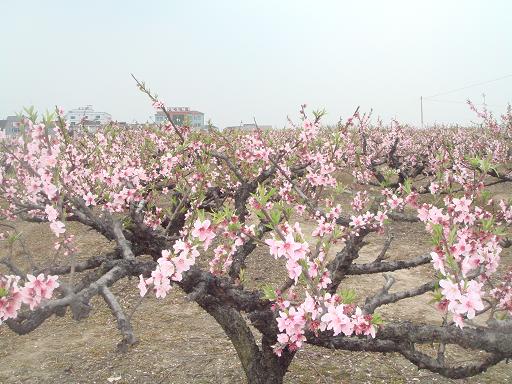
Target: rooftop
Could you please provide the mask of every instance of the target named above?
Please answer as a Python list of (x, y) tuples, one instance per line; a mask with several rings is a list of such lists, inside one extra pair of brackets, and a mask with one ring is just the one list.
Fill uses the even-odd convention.
[[(171, 114), (205, 114), (199, 111), (193, 110), (192, 110), (188, 107), (171, 107), (166, 110)], [(162, 111), (160, 110), (155, 113), (158, 115), (164, 115), (166, 114)]]

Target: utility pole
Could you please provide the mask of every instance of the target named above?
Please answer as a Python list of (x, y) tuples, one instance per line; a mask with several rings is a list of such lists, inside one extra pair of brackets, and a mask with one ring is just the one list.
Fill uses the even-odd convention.
[(420, 100), (421, 116), (421, 122), (422, 128), (424, 128), (424, 124), (423, 109), (423, 98), (421, 95)]

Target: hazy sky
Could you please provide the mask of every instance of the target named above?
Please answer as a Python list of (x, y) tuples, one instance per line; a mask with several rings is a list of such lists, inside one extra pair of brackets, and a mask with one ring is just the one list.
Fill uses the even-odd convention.
[[(233, 125), (257, 119), (258, 123), (284, 126), (287, 115), (296, 118), (300, 104), (328, 110), (327, 122), (335, 122), (339, 116), (347, 117), (358, 105), (386, 119), (394, 118), (417, 125), (420, 119), (419, 98), (512, 74), (512, 1), (446, 1), (220, 1), (120, 1), (93, 0), (83, 1), (1, 0), (0, 5), (0, 118), (31, 104), (41, 111), (59, 104), (67, 109), (90, 104), (97, 110), (109, 112), (119, 121), (146, 121), (153, 113), (151, 105), (135, 86), (130, 73), (144, 80), (170, 106), (188, 106), (200, 110), (217, 126)], [(491, 109), (500, 112), (512, 99), (512, 77), (438, 97), (442, 102), (424, 101), (425, 122), (469, 122), (474, 116), (464, 104), (456, 103), (470, 98), (480, 103), (484, 91)]]

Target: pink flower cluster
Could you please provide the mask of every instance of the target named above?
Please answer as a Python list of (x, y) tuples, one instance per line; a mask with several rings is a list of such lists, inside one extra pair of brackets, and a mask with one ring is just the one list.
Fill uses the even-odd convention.
[(57, 281), (57, 276), (45, 276), (41, 273), (36, 277), (29, 274), (23, 287), (19, 286), (20, 277), (11, 275), (7, 276), (0, 276), (0, 323), (11, 318), (16, 318), (18, 312), (22, 304), (27, 304), (32, 311), (38, 307), (44, 299), (51, 299), (54, 290), (60, 285)]
[(464, 196), (459, 198), (448, 197), (444, 199), (445, 207), (439, 208), (429, 204), (425, 204), (418, 208), (418, 216), (426, 225), (427, 230), (433, 235), (436, 247), (431, 253), (433, 266), (442, 276), (439, 283), (442, 296), (437, 305), (438, 309), (452, 313), (455, 323), (462, 328), (464, 317), (472, 319), (477, 312), (484, 309), (483, 299), (485, 295), (484, 284), (497, 269), (499, 264), (501, 250), (498, 237), (491, 232), (492, 228), (483, 227), (484, 222), (492, 223), (492, 215), (477, 206), (473, 206), (473, 198)]
[(145, 296), (148, 290), (148, 286), (151, 286), (157, 298), (165, 298), (171, 287), (170, 281), (181, 281), (183, 273), (189, 270), (191, 266), (195, 264), (195, 260), (199, 253), (196, 246), (194, 246), (187, 241), (177, 240), (173, 247), (176, 256), (171, 257), (171, 250), (163, 250), (162, 255), (157, 261), (158, 264), (155, 270), (151, 272), (151, 277), (144, 279), (143, 275), (139, 275), (139, 282), (138, 286), (141, 296)]
[(194, 224), (194, 227), (191, 233), (193, 237), (197, 239), (204, 244), (204, 249), (207, 250), (212, 241), (216, 236), (212, 226), (211, 221), (207, 219), (203, 221), (197, 219)]
[[(303, 268), (299, 262), (302, 260), (306, 261), (306, 255), (309, 251), (309, 246), (307, 242), (301, 241), (296, 241), (292, 228), (285, 226), (281, 226), (285, 232), (285, 236), (283, 240), (276, 240), (275, 237), (265, 240), (265, 242), (270, 248), (270, 254), (277, 258), (282, 257), (286, 258), (286, 267), (288, 271), (289, 277), (297, 282), (298, 277), (302, 274)], [(297, 222), (296, 228), (300, 229)]]
[(318, 153), (307, 156), (312, 164), (308, 166), (307, 171), (306, 178), (312, 186), (323, 186), (334, 187), (338, 184), (336, 180), (333, 176), (333, 172), (337, 169), (335, 165), (329, 157), (324, 154)]
[(500, 212), (503, 219), (507, 224), (512, 224), (512, 205), (508, 205), (502, 200), (499, 202), (499, 206), (501, 210), (501, 212)]
[[(280, 296), (280, 292), (276, 292), (274, 308), (279, 314), (277, 321), (280, 332), (273, 351), (280, 356), (284, 348), (295, 350), (301, 347), (306, 338), (306, 332), (333, 331), (335, 336), (342, 332), (346, 335), (359, 334), (375, 336), (376, 329), (371, 315), (364, 315), (360, 309), (351, 304), (343, 304), (340, 296), (330, 294), (325, 291), (331, 282), (326, 266), (324, 246), (317, 247), (316, 252), (311, 252), (298, 223), (292, 227), (286, 223), (278, 225), (278, 232), (282, 238), (278, 240), (274, 236), (264, 242), (269, 246), (269, 253), (276, 258), (285, 257), (289, 277), (294, 280), (295, 284), (289, 291), (287, 301)], [(297, 298), (293, 290), (297, 285), (300, 276), (306, 288), (306, 299), (300, 304), (292, 304)], [(316, 236), (321, 237), (332, 230), (333, 222), (327, 224), (323, 215), (319, 220), (319, 226), (312, 232)], [(340, 215), (340, 207), (336, 206), (326, 217), (333, 220)]]
[(58, 212), (54, 207), (50, 205), (46, 205), (45, 212), (47, 215), (48, 220), (50, 223), (50, 228), (54, 234), (58, 237), (65, 232), (65, 226), (63, 222), (58, 220), (59, 213)]
[(490, 292), (491, 296), (497, 301), (497, 308), (500, 310), (507, 311), (511, 317), (512, 315), (512, 269), (508, 269), (510, 270), (507, 272), (499, 285)]
[(480, 311), (484, 309), (484, 305), (482, 301), (483, 292), (482, 291), (482, 283), (478, 283), (475, 279), (465, 283), (454, 281), (450, 278), (440, 280), (439, 284), (442, 289), (441, 292), (445, 299), (439, 309), (445, 309), (452, 313), (454, 321), (460, 328), (463, 328), (463, 314), (469, 319), (474, 318), (477, 311)]
[(363, 210), (367, 205), (369, 201), (368, 195), (367, 191), (358, 191), (354, 197), (354, 198), (351, 205), (353, 210), (359, 212)]
[(320, 128), (319, 124), (315, 122), (315, 123), (308, 120), (305, 120), (302, 125), (302, 131), (300, 135), (300, 137), (304, 142), (308, 142), (314, 139), (318, 133)]
[(160, 110), (164, 108), (165, 106), (165, 104), (163, 102), (156, 100), (152, 103), (153, 108), (157, 109), (155, 110)]
[(245, 225), (238, 225), (238, 217), (234, 215), (228, 221), (227, 219), (217, 225), (222, 234), (222, 238), (227, 240), (227, 242), (218, 245), (214, 250), (214, 258), (211, 259), (209, 263), (210, 267), (210, 272), (215, 275), (219, 275), (228, 272), (233, 260), (233, 256), (239, 247), (243, 245), (251, 236), (255, 237), (254, 225), (249, 226)]
[(379, 211), (375, 214), (369, 211), (366, 212), (366, 213), (355, 216), (356, 215), (351, 215), (349, 224), (352, 230), (356, 236), (359, 230), (367, 228), (368, 229), (374, 228), (378, 229), (383, 228), (384, 222), (387, 218), (387, 211)]
[(281, 332), (277, 338), (277, 342), (273, 347), (276, 354), (280, 357), (285, 347), (293, 351), (301, 347), (306, 338), (306, 332), (311, 332), (315, 333), (327, 331), (332, 331), (334, 336), (342, 333), (347, 336), (355, 335), (368, 335), (375, 338), (376, 332), (376, 325), (372, 323), (373, 315), (364, 315), (361, 309), (351, 304), (349, 305), (341, 303), (342, 299), (337, 295), (331, 295), (327, 292), (322, 296), (312, 296), (307, 293), (306, 298), (300, 305), (294, 306), (288, 301), (278, 297), (275, 304), (279, 311), (279, 317), (277, 317), (278, 328)]

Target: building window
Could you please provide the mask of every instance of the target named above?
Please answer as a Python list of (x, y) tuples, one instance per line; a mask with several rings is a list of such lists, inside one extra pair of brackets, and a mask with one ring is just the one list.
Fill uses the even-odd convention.
[(73, 120), (75, 119), (75, 116), (71, 116), (70, 119)]
[(100, 119), (100, 115), (96, 115), (96, 119)]

